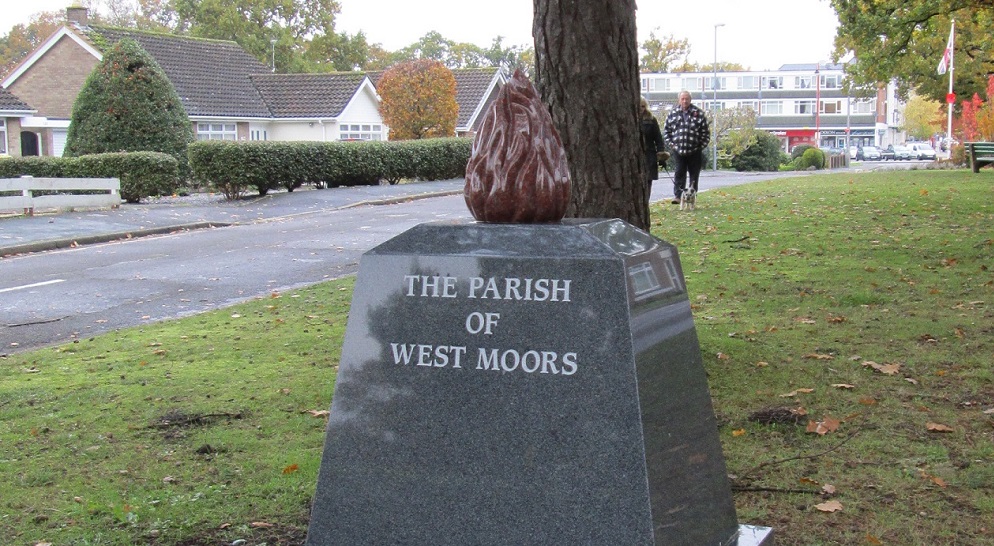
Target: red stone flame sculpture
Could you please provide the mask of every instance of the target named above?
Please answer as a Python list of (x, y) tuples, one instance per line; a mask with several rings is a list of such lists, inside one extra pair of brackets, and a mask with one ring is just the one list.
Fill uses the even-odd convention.
[(469, 209), (476, 220), (491, 223), (548, 223), (561, 221), (570, 200), (571, 182), (564, 148), (550, 116), (534, 87), (525, 75), (517, 70), (490, 107), (474, 140), (471, 156), (467, 166), (464, 194)]

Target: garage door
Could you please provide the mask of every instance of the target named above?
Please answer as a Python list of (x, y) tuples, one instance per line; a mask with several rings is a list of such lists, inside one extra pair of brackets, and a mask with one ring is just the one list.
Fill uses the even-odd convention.
[(53, 129), (53, 144), (52, 155), (58, 157), (62, 157), (65, 146), (67, 137), (67, 129)]

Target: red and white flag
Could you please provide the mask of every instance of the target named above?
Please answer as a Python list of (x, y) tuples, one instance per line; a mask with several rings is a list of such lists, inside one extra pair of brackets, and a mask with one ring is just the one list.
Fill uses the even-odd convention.
[(938, 75), (944, 75), (951, 66), (953, 57), (954, 37), (954, 26), (951, 26), (950, 34), (941, 60), (937, 68)]

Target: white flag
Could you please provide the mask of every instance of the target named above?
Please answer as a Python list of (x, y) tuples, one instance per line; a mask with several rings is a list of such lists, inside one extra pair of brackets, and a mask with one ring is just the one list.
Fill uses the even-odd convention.
[(951, 26), (950, 34), (941, 60), (937, 68), (938, 75), (944, 75), (951, 66), (952, 61), (954, 42), (954, 27)]

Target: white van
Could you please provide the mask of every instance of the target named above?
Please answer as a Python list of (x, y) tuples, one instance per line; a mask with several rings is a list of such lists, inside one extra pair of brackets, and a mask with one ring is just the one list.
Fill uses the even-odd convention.
[(936, 160), (937, 156), (935, 151), (929, 143), (921, 142), (915, 142), (910, 145), (911, 152), (911, 156), (913, 159), (924, 160)]

